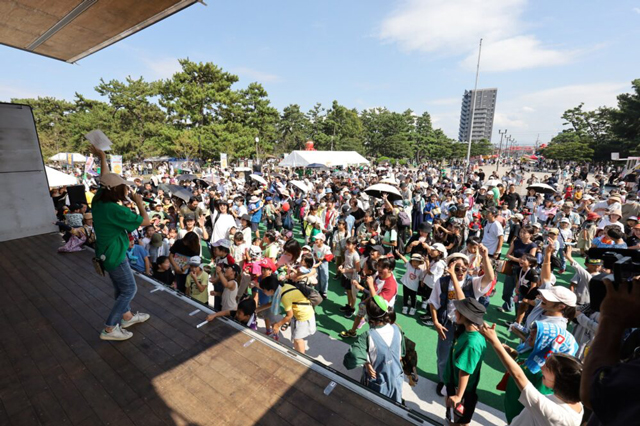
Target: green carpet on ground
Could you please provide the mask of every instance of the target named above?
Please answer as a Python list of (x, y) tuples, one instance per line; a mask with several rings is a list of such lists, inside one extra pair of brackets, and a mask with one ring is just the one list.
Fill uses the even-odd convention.
[[(436, 356), (437, 334), (434, 328), (423, 325), (419, 320), (419, 316), (425, 312), (419, 306), (415, 316), (401, 315), (403, 288), (400, 280), (405, 271), (404, 264), (400, 260), (394, 272), (399, 284), (395, 307), (397, 314), (397, 322), (408, 337), (415, 342), (419, 360), (418, 367), (418, 373), (432, 381), (437, 382), (437, 366)], [(316, 308), (316, 320), (318, 330), (338, 340), (340, 331), (351, 328), (354, 319), (347, 319), (338, 309), (346, 304), (346, 296), (338, 280), (335, 279), (335, 263), (330, 263), (330, 279), (328, 297), (321, 305)], [(485, 353), (478, 393), (480, 401), (503, 412), (503, 392), (496, 390), (496, 386), (503, 377), (504, 370), (494, 351), (488, 347)], [(507, 330), (503, 322), (513, 320), (515, 313), (502, 313), (495, 309), (503, 304), (501, 297), (505, 275), (499, 274), (495, 294), (491, 299), (491, 304), (485, 317), (485, 321), (491, 324), (497, 323), (498, 335), (501, 341), (509, 343), (515, 348), (517, 341)], [(569, 267), (564, 275), (558, 276), (558, 284), (568, 286), (570, 280), (574, 273), (573, 268)], [(293, 236), (303, 244), (304, 240), (300, 231), (300, 226), (296, 224)], [(503, 255), (507, 252), (509, 246), (505, 244), (502, 251)], [(575, 257), (578, 262), (583, 263), (583, 258)], [(354, 339), (343, 339), (349, 344)], [(262, 236), (265, 230), (261, 227)]]

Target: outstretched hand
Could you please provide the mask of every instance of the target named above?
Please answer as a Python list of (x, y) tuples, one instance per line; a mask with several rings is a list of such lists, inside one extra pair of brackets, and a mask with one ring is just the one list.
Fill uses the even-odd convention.
[(90, 147), (90, 152), (95, 156), (101, 158), (105, 156), (105, 155), (104, 151), (101, 150), (91, 144)]
[(480, 327), (479, 331), (482, 336), (484, 336), (487, 341), (492, 342), (499, 342), (496, 331), (495, 332), (496, 325), (494, 324), (490, 327), (485, 323)]

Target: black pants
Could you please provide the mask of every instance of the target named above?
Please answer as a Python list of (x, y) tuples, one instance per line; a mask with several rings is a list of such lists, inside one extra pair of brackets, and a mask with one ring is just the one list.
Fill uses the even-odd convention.
[(415, 308), (417, 303), (417, 291), (412, 290), (405, 286), (403, 290), (404, 293), (403, 298), (403, 306), (411, 308)]
[[(478, 396), (476, 392), (476, 388), (471, 390), (465, 391), (462, 398), (462, 404), (464, 408), (464, 414), (460, 418), (456, 419), (450, 419), (450, 413), (448, 408), (446, 414), (446, 418), (457, 423), (464, 424), (470, 423), (476, 407), (478, 400)], [(446, 388), (447, 392), (447, 395), (456, 395), (456, 387), (452, 384), (447, 384)]]

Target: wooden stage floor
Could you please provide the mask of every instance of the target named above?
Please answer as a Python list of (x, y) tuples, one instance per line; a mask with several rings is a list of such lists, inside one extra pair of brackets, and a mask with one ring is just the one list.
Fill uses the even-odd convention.
[(322, 392), (331, 380), (258, 340), (247, 346), (250, 336), (223, 322), (216, 322), (199, 329), (194, 326), (204, 320), (204, 313), (188, 316), (196, 308), (164, 291), (150, 292), (155, 286), (138, 279), (138, 291), (131, 308), (153, 315), (149, 322), (131, 327), (134, 337), (127, 342), (107, 342), (99, 340), (99, 332), (112, 306), (113, 289), (108, 278), (99, 277), (93, 269), (90, 251), (60, 255), (56, 251), (62, 240), (56, 233), (0, 243), (0, 425), (301, 425), (404, 425), (407, 421), (347, 388), (338, 385), (328, 397)]

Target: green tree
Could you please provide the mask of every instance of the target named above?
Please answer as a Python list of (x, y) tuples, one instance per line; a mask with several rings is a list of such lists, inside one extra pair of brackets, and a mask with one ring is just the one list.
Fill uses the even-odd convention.
[(40, 143), (44, 158), (47, 159), (57, 153), (68, 151), (69, 127), (70, 116), (74, 111), (74, 103), (49, 97), (39, 97), (36, 99), (12, 99), (10, 102), (29, 105), (32, 109)]
[(172, 78), (164, 80), (159, 83), (159, 105), (165, 109), (168, 123), (178, 128), (187, 129), (209, 125), (216, 122), (233, 121), (234, 117), (242, 113), (240, 99), (240, 95), (230, 87), (239, 80), (237, 76), (226, 72), (212, 63), (196, 63), (186, 59), (179, 59), (182, 70), (174, 74)]
[(258, 83), (252, 83), (245, 89), (239, 91), (242, 110), (242, 114), (239, 120), (232, 120), (237, 124), (242, 124), (246, 127), (253, 130), (253, 140), (257, 135), (260, 139), (259, 146), (263, 152), (273, 153), (274, 148), (277, 138), (277, 133), (276, 126), (279, 120), (279, 112), (273, 107), (270, 104), (266, 90)]
[(136, 151), (144, 156), (159, 154), (163, 154), (158, 140), (162, 129), (165, 125), (165, 114), (158, 105), (150, 100), (158, 93), (159, 86), (157, 82), (147, 83), (143, 78), (135, 79), (129, 77), (123, 82), (114, 79), (106, 83), (102, 78), (99, 85), (94, 88), (98, 94), (108, 98), (110, 106), (113, 110), (114, 125), (117, 129), (120, 139), (131, 140), (131, 145), (137, 145)]
[(299, 104), (292, 104), (285, 107), (277, 124), (278, 139), (283, 143), (276, 145), (277, 153), (281, 153), (290, 152), (294, 150), (300, 150), (304, 149), (304, 144), (309, 137), (309, 131), (310, 123), (308, 118), (301, 110)]
[(590, 138), (581, 137), (580, 133), (573, 130), (566, 130), (553, 138), (546, 148), (542, 149), (542, 154), (547, 158), (563, 161), (591, 161), (594, 151), (590, 146)]
[(637, 155), (640, 154), (640, 79), (634, 79), (632, 83), (633, 92), (618, 95), (618, 107), (613, 109), (606, 109), (606, 116), (609, 121), (609, 128), (612, 138), (614, 146), (612, 151), (618, 149), (623, 157), (633, 154)]

